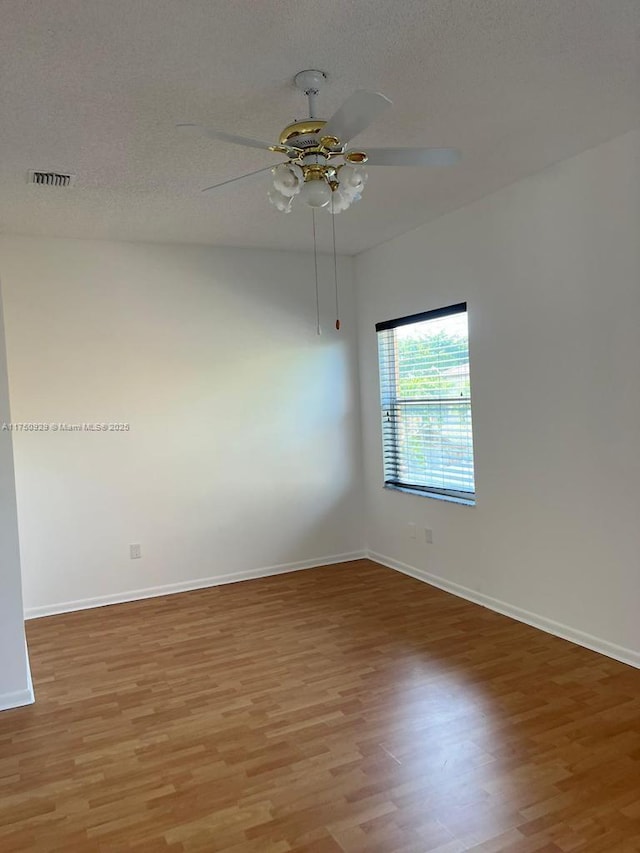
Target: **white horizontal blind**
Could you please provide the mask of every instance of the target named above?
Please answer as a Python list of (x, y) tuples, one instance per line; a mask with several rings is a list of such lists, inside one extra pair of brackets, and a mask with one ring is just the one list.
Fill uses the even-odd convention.
[(466, 302), (447, 308), (377, 324), (378, 339), (385, 484), (473, 500), (475, 494)]

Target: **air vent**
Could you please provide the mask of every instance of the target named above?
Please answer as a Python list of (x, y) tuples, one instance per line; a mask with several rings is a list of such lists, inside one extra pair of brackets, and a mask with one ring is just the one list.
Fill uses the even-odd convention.
[(55, 187), (69, 187), (74, 184), (76, 177), (74, 174), (52, 171), (31, 170), (28, 175), (28, 183), (44, 186)]

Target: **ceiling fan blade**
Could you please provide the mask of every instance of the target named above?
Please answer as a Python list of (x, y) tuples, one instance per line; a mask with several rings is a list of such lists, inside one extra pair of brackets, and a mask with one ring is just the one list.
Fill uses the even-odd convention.
[(207, 192), (237, 181), (242, 180), (272, 169), (277, 164), (273, 164), (246, 174), (233, 178), (229, 179), (201, 190), (202, 193)]
[(390, 106), (392, 102), (382, 94), (359, 89), (349, 97), (327, 122), (322, 131), (322, 136), (334, 136), (344, 145), (371, 124), (377, 116)]
[(271, 144), (250, 138), (235, 135), (205, 127), (201, 125), (193, 123), (180, 123), (175, 126), (185, 131), (192, 132), (217, 140), (264, 150), (271, 150)]
[(454, 148), (404, 148), (391, 148), (365, 149), (368, 156), (366, 166), (446, 166), (453, 165), (461, 159), (461, 152)]

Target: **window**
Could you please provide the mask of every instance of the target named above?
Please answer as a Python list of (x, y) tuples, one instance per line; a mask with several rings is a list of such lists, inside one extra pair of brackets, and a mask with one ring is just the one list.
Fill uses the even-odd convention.
[(466, 503), (475, 503), (475, 495), (466, 302), (453, 306), (376, 324), (378, 340), (385, 486)]

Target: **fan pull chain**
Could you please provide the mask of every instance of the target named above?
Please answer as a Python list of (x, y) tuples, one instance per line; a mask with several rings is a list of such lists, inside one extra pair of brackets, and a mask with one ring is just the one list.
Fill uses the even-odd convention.
[(340, 319), (338, 285), (337, 266), (336, 243), (335, 220), (335, 216), (333, 208), (334, 202), (334, 196), (332, 191), (331, 202), (332, 211), (331, 212), (333, 243), (334, 278), (335, 294), (335, 299), (336, 317), (335, 328), (339, 331), (341, 327)]
[(312, 207), (312, 221), (313, 233), (314, 255), (315, 286), (316, 308), (316, 329), (317, 335), (321, 335), (320, 316), (319, 293), (318, 268), (317, 257), (316, 223), (315, 210)]

